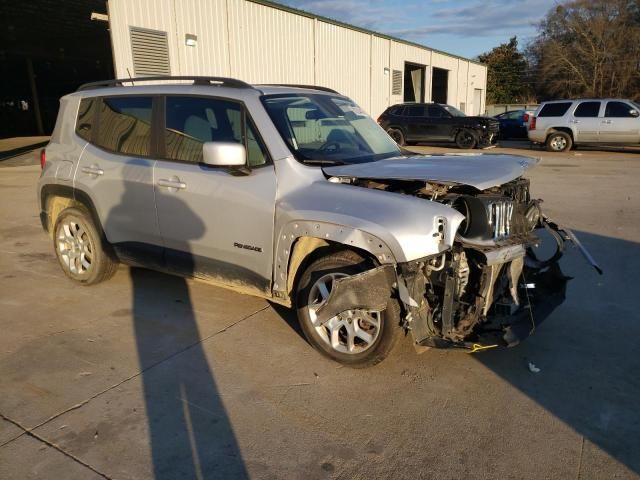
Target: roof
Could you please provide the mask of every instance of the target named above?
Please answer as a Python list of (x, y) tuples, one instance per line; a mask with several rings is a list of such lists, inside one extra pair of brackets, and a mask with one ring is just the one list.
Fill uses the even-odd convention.
[(461, 56), (435, 49), (428, 46), (413, 42), (389, 35), (366, 29), (326, 17), (288, 6), (268, 0), (247, 0), (251, 2), (283, 11), (313, 19), (360, 32), (412, 46), (433, 51), (434, 52), (487, 67), (484, 63)]
[(563, 103), (581, 101), (623, 101), (630, 102), (629, 98), (577, 98), (573, 99), (563, 99), (543, 101), (539, 104), (556, 103)]
[[(288, 84), (257, 84), (253, 85), (233, 78), (223, 77), (188, 76), (151, 76), (122, 79), (113, 79), (82, 84), (75, 93), (80, 96), (92, 96), (103, 94), (114, 94), (114, 89), (121, 93), (127, 93), (159, 94), (175, 92), (198, 92), (197, 88), (208, 88), (223, 89), (230, 93), (234, 91), (255, 92), (262, 94), (287, 94), (296, 93), (342, 95), (334, 90), (320, 86)], [(146, 82), (159, 82), (174, 82), (159, 84)], [(84, 93), (89, 91), (88, 95)]]

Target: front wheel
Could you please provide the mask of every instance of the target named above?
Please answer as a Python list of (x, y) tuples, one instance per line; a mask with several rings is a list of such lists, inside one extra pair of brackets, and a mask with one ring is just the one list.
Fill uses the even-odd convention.
[(477, 145), (477, 140), (475, 134), (470, 130), (466, 129), (462, 129), (457, 133), (455, 138), (455, 142), (458, 148), (463, 149), (472, 149)]
[(339, 314), (322, 324), (317, 321), (316, 311), (328, 298), (335, 280), (362, 272), (374, 266), (372, 262), (349, 250), (343, 250), (323, 257), (310, 264), (301, 276), (296, 289), (296, 301), (298, 318), (303, 332), (311, 345), (326, 356), (338, 362), (351, 367), (360, 368), (377, 364), (389, 355), (402, 333), (399, 304), (395, 299), (390, 298), (385, 311), (373, 311), (361, 309), (348, 310)]

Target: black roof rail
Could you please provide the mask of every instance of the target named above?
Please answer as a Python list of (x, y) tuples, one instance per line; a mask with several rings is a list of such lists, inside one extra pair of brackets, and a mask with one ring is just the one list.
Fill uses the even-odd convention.
[(125, 78), (86, 83), (78, 87), (77, 91), (116, 86), (124, 86), (125, 83), (130, 83), (134, 86), (136, 82), (163, 81), (167, 81), (176, 80), (185, 81), (192, 80), (194, 85), (208, 85), (217, 84), (228, 87), (237, 88), (248, 88), (253, 89), (253, 86), (240, 80), (224, 77), (210, 76), (149, 76), (147, 77)]
[(301, 88), (305, 89), (318, 90), (337, 94), (341, 94), (333, 89), (327, 87), (311, 85), (295, 84), (261, 84), (257, 86), (267, 86), (282, 87)]

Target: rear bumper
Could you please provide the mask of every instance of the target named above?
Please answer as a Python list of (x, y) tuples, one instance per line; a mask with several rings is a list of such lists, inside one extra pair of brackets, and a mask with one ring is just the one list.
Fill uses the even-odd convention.
[(527, 133), (528, 139), (533, 142), (538, 143), (544, 143), (546, 140), (546, 136), (544, 131), (540, 130), (528, 130)]

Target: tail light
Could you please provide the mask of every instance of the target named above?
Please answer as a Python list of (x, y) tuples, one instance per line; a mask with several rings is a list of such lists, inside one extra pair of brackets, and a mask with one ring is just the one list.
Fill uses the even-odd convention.
[(523, 121), (526, 125), (528, 123), (529, 119), (529, 115), (528, 113), (524, 113), (523, 117)]
[(537, 120), (535, 116), (533, 116), (531, 117), (531, 121), (529, 124), (529, 130), (535, 130), (536, 128), (536, 120)]
[(40, 161), (41, 169), (44, 169), (46, 162), (46, 149), (42, 149), (40, 153)]

